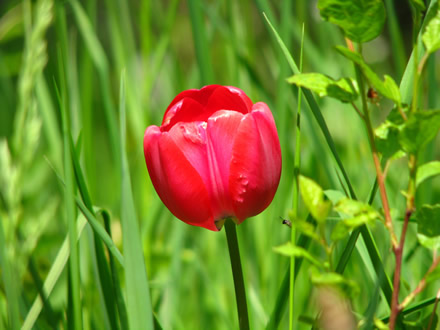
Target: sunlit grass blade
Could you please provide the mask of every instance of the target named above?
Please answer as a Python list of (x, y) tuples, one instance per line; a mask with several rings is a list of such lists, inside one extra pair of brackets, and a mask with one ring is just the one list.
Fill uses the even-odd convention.
[[(299, 191), (298, 178), (300, 174), (301, 156), (301, 128), (300, 124), (301, 112), (302, 89), (298, 87), (298, 100), (296, 122), (296, 137), (295, 146), (294, 167), (293, 194), (292, 209), (293, 217), (297, 219), (298, 213), (299, 195)], [(290, 288), (289, 303), (290, 307), (289, 312), (289, 329), (293, 329), (294, 299), (295, 271), (295, 258), (296, 257), (292, 256), (290, 262)], [(300, 55), (300, 65), (299, 69), (302, 73), (303, 58), (304, 42), (304, 26), (303, 24), (302, 33)], [(296, 243), (296, 230), (295, 226), (292, 226), (291, 231), (291, 241), (293, 247)]]
[[(116, 297), (116, 301), (120, 324), (122, 329), (128, 329), (128, 322), (126, 306), (122, 292), (121, 283), (116, 265), (114, 259), (113, 255), (107, 247), (109, 254), (109, 260), (111, 276), (112, 276), (114, 295)], [(103, 218), (104, 222), (104, 226), (107, 233), (111, 238), (111, 231), (110, 216), (107, 211), (101, 210), (100, 212)]]
[(7, 253), (6, 241), (3, 226), (3, 219), (0, 218), (0, 264), (2, 271), (2, 275), (8, 306), (7, 310), (8, 314), (9, 322), (9, 327), (14, 330), (19, 329), (20, 327), (19, 300), (18, 301), (17, 283), (14, 279), (15, 275), (14, 274), (13, 268), (8, 258)]
[[(105, 229), (101, 226), (96, 218), (88, 209), (83, 202), (79, 197), (75, 197), (76, 204), (79, 209), (83, 214), (93, 229), (99, 236), (102, 241), (108, 248), (111, 253), (118, 261), (124, 267), (124, 259), (121, 253), (111, 238), (107, 233)], [(49, 161), (49, 163), (52, 169), (62, 184), (65, 185), (64, 181), (60, 175), (52, 165)]]
[[(94, 253), (96, 258), (95, 269), (98, 274), (97, 281), (97, 285), (100, 289), (105, 307), (105, 314), (109, 322), (112, 329), (118, 329), (116, 317), (116, 301), (113, 292), (113, 284), (110, 273), (109, 267), (101, 242), (100, 237), (95, 230), (93, 233), (93, 240)], [(92, 215), (96, 218), (92, 203), (80, 165), (77, 150), (74, 146), (71, 136), (69, 138), (71, 155), (77, 186), (85, 205)]]
[(148, 282), (141, 241), (139, 234), (139, 226), (132, 194), (130, 174), (128, 164), (125, 147), (126, 139), (125, 104), (125, 85), (124, 74), (122, 74), (120, 88), (120, 117), (121, 173), (121, 214), (122, 236), (124, 247), (125, 269), (125, 276), (127, 304), (129, 327), (135, 329), (139, 329), (144, 328), (153, 329), (153, 319)]
[(111, 142), (111, 149), (116, 163), (119, 167), (119, 153), (120, 149), (117, 128), (116, 111), (113, 103), (109, 76), (109, 69), (108, 62), (103, 49), (98, 39), (86, 14), (80, 4), (77, 0), (69, 0), (78, 25), (79, 30), (85, 42), (91, 57), (99, 73), (99, 77), (103, 103)]
[(213, 68), (209, 52), (209, 48), (206, 34), (206, 28), (204, 28), (202, 8), (200, 0), (188, 0), (188, 7), (190, 16), (195, 48), (197, 60), (199, 67), (200, 74), (200, 78), (202, 85), (206, 85), (214, 83), (214, 77)]
[[(303, 93), (310, 108), (317, 122), (334, 157), (348, 187), (352, 198), (356, 199), (356, 196), (349, 179), (341, 160), (336, 149), (336, 147), (331, 136), (324, 118), (318, 105), (312, 94), (309, 90), (303, 90)], [(299, 70), (295, 62), (288, 49), (266, 15), (265, 14), (265, 18), (269, 26), (273, 32), (288, 62), (291, 69), (294, 74), (298, 74)]]
[(64, 166), (65, 188), (65, 201), (68, 227), (70, 251), (69, 266), (69, 297), (71, 298), (72, 308), (72, 319), (71, 319), (74, 329), (82, 329), (82, 318), (80, 292), (80, 287), (79, 256), (78, 247), (76, 239), (77, 235), (76, 230), (76, 224), (74, 192), (75, 186), (73, 175), (74, 175), (71, 160), (71, 155), (69, 139), (70, 133), (67, 111), (65, 104), (65, 96), (58, 95), (63, 128)]
[[(62, 273), (66, 265), (69, 258), (70, 253), (69, 240), (69, 233), (64, 240), (59, 250), (44, 282), (43, 287), (44, 292), (47, 298), (52, 292)], [(39, 294), (35, 299), (25, 319), (21, 329), (24, 330), (29, 330), (34, 328), (35, 323), (39, 316), (42, 310), (43, 306), (43, 302)], [(84, 217), (79, 217), (77, 223), (77, 241), (80, 237), (87, 222)]]
[[(290, 277), (290, 265), (287, 270), (278, 292), (275, 304), (268, 323), (266, 327), (267, 330), (277, 329), (284, 313), (287, 307), (287, 303), (289, 295)], [(306, 249), (309, 247), (311, 240), (308, 236), (301, 234), (296, 242), (296, 246)], [(302, 264), (304, 258), (295, 258), (295, 268), (294, 277), (296, 278), (298, 274)], [(307, 219), (308, 222), (314, 221), (310, 214)]]

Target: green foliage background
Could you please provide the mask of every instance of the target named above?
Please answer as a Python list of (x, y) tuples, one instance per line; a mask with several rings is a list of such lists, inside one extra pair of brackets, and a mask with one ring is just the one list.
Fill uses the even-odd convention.
[[(299, 60), (302, 23), (305, 30), (303, 72), (319, 72), (335, 78), (354, 76), (354, 67), (334, 49), (346, 43), (339, 27), (321, 19), (315, 1), (279, 1), (257, 0), (233, 1), (169, 0), (165, 1), (79, 0), (7, 0), (0, 3), (0, 222), (0, 328), (20, 328), (31, 310), (38, 329), (68, 326), (77, 311), (85, 329), (124, 327), (123, 300), (127, 308), (126, 322), (150, 322), (147, 304), (136, 312), (132, 307), (141, 302), (151, 303), (156, 320), (165, 329), (224, 329), (238, 327), (234, 291), (225, 235), (189, 226), (175, 219), (159, 200), (148, 177), (142, 147), (144, 130), (149, 124), (159, 125), (167, 105), (179, 91), (213, 83), (236, 86), (244, 90), (254, 102), (263, 101), (272, 109), (279, 133), (283, 156), (282, 178), (275, 200), (266, 211), (238, 226), (238, 230), (251, 322), (254, 329), (264, 328), (273, 314), (282, 281), (289, 267), (289, 259), (272, 250), (290, 239), (290, 229), (281, 223), (291, 210), (292, 200), (297, 90), (285, 81), (293, 74), (262, 13), (266, 13), (295, 59)], [(366, 201), (376, 176), (363, 123), (351, 106), (329, 98), (317, 99), (338, 152), (359, 200)], [(365, 61), (381, 76), (388, 73), (399, 84), (411, 51), (411, 16), (408, 5), (386, 0), (387, 17), (384, 30), (378, 38), (363, 45)], [(307, 105), (303, 102), (301, 154), (301, 173), (312, 178), (325, 189), (344, 191), (340, 172), (321, 131)], [(343, 275), (359, 284), (359, 293), (352, 298), (353, 310), (364, 315), (379, 289), (376, 276), (364, 244), (360, 238)], [(415, 287), (431, 263), (431, 253), (417, 244), (417, 224), (410, 223), (404, 258), (402, 298)], [(317, 313), (309, 271), (310, 262), (305, 261), (300, 269), (295, 288), (295, 316), (297, 329), (310, 328), (306, 318), (315, 318)], [(408, 178), (405, 159), (394, 161), (388, 172), (387, 187), (397, 230), (406, 204), (401, 191), (406, 189)], [(422, 84), (421, 107), (440, 109), (438, 54), (429, 58)], [(371, 229), (387, 273), (392, 274), (394, 263), (387, 232), (379, 221)], [(73, 195), (80, 197), (101, 230), (107, 218), (114, 245), (95, 233), (74, 204)], [(76, 231), (80, 235), (77, 262), (57, 263), (56, 258), (64, 240)], [(418, 191), (418, 200), (433, 204), (440, 200), (440, 181), (439, 177), (423, 182)], [(50, 271), (55, 268), (60, 274), (48, 280), (54, 288), (38, 315), (31, 307)], [(391, 111), (391, 102), (379, 99), (372, 112), (374, 127)], [(437, 135), (420, 158), (420, 165), (427, 160), (440, 160), (440, 140)], [(437, 279), (416, 300), (432, 299), (440, 285)], [(389, 310), (383, 298), (375, 306), (377, 317), (388, 317)], [(426, 318), (433, 309), (429, 307), (408, 317), (415, 320)], [(324, 254), (317, 244), (311, 243), (307, 250), (317, 256)], [(63, 159), (69, 159), (71, 149), (77, 161), (70, 170)], [(68, 283), (74, 283), (76, 275), (79, 285), (75, 303), (75, 288), (68, 294)], [(338, 244), (335, 256), (337, 260), (346, 242), (347, 238)], [(118, 260), (116, 247), (123, 253), (125, 271)], [(84, 187), (78, 184), (78, 164), (82, 169)], [(281, 328), (287, 328), (287, 313), (283, 313)], [(300, 216), (306, 218), (306, 209), (300, 206)], [(130, 262), (127, 251), (137, 251)], [(139, 257), (140, 247), (143, 253), (145, 268)], [(377, 196), (373, 204), (379, 208), (380, 201)], [(62, 112), (67, 123), (63, 131)], [(287, 309), (287, 298), (280, 307)]]

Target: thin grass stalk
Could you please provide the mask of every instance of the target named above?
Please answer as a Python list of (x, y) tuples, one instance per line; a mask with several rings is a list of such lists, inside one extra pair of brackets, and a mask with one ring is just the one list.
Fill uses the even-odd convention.
[[(299, 187), (298, 178), (300, 174), (301, 154), (301, 111), (302, 89), (298, 87), (298, 100), (296, 122), (296, 127), (295, 136), (296, 136), (294, 161), (293, 200), (292, 209), (293, 217), (295, 220), (298, 214), (299, 194)], [(290, 310), (289, 311), (289, 328), (293, 330), (294, 320), (294, 297), (295, 275), (295, 257), (292, 255), (290, 262), (290, 276), (289, 299)], [(300, 62), (299, 71), (302, 73), (304, 40), (304, 23), (302, 27), (302, 32), (300, 54)], [(296, 229), (294, 224), (292, 224), (291, 233), (291, 242), (294, 247), (296, 243)]]
[(209, 52), (209, 48), (207, 40), (206, 31), (203, 21), (202, 8), (202, 4), (200, 0), (188, 0), (188, 6), (190, 17), (194, 41), (196, 56), (199, 68), (201, 84), (206, 85), (214, 83), (214, 74), (211, 59)]

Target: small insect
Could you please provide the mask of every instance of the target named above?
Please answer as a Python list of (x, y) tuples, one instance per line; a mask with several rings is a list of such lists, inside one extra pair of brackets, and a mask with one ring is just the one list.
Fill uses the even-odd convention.
[(370, 87), (368, 90), (367, 95), (367, 96), (370, 100), (370, 101), (374, 103), (378, 103), (379, 97), (379, 95), (376, 90)]
[(282, 223), (283, 224), (289, 226), (287, 227), (292, 227), (292, 224), (290, 220), (285, 219), (281, 218), (283, 220)]

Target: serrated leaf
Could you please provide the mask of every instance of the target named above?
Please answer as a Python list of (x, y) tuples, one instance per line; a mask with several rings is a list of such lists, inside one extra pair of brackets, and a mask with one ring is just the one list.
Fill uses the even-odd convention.
[(294, 246), (290, 241), (282, 245), (275, 247), (273, 247), (274, 252), (276, 252), (285, 256), (292, 257), (292, 256), (300, 258), (304, 258), (316, 266), (321, 268), (322, 264), (315, 258), (306, 250), (305, 249), (298, 246)]
[(307, 208), (312, 215), (318, 222), (322, 223), (326, 220), (327, 216), (330, 211), (331, 207), (331, 202), (324, 199), (324, 194), (323, 190), (317, 183), (312, 180), (308, 178), (303, 176), (299, 176), (299, 183), (301, 195), (304, 202)]
[(418, 225), (418, 233), (424, 235), (428, 237), (436, 237), (440, 236), (440, 203), (435, 205), (423, 205), (420, 210), (416, 213), (416, 217)]
[(426, 163), (418, 167), (416, 177), (416, 186), (417, 186), (425, 180), (431, 177), (435, 176), (440, 175), (440, 161), (432, 161), (427, 163)]
[(309, 89), (316, 93), (321, 97), (327, 96), (338, 99), (343, 102), (351, 102), (357, 99), (358, 94), (354, 86), (354, 81), (349, 78), (342, 78), (337, 81), (325, 75), (318, 73), (307, 73), (303, 74), (298, 74), (291, 77), (287, 79), (288, 82), (295, 85)]
[(387, 98), (393, 101), (400, 106), (401, 102), (401, 98), (400, 91), (396, 83), (390, 76), (386, 75), (384, 77), (384, 81), (382, 81), (363, 59), (359, 53), (353, 52), (346, 48), (341, 46), (336, 46), (337, 51), (345, 57), (353, 62), (358, 65), (371, 86), (375, 88), (378, 92)]
[(422, 111), (419, 111), (411, 115), (404, 125), (399, 135), (399, 142), (403, 149), (409, 153), (415, 153), (420, 150), (429, 142), (434, 138), (440, 129), (440, 110), (426, 110)]
[(382, 31), (385, 21), (386, 16), (383, 1), (379, 0), (353, 0), (349, 1), (345, 0), (318, 0), (318, 7), (323, 18), (328, 21), (341, 27), (347, 37), (356, 42), (363, 43), (371, 40), (377, 37)]
[(432, 53), (436, 51), (440, 48), (440, 6), (437, 5), (435, 16), (433, 16), (426, 27), (425, 31), (422, 36), (422, 39), (428, 53)]

